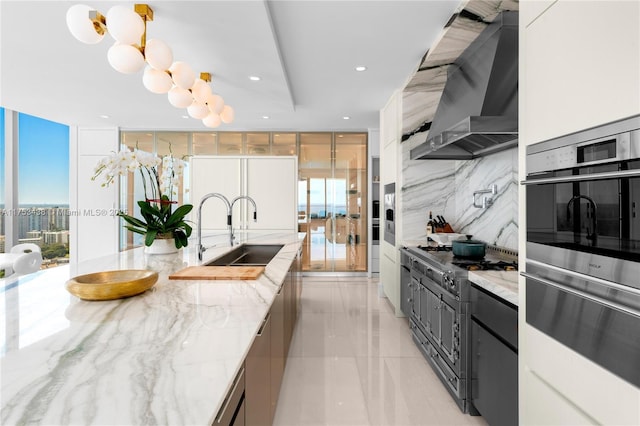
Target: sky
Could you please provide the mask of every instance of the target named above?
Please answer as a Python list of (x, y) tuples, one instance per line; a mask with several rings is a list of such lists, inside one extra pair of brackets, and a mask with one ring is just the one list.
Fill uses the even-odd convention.
[[(18, 117), (19, 135), (19, 160), (18, 171), (19, 175), (18, 200), (19, 205), (47, 204), (68, 205), (69, 201), (69, 130), (68, 126), (20, 113)], [(3, 171), (2, 182), (2, 189), (0, 193), (0, 202), (4, 204), (4, 143), (2, 143), (2, 160), (1, 167)], [(2, 138), (4, 141), (4, 120), (0, 121), (2, 132)], [(3, 116), (4, 118), (4, 109), (0, 109)]]

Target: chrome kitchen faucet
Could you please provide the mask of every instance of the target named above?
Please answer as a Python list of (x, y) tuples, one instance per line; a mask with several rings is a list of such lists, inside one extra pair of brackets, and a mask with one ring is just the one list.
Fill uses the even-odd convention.
[(241, 199), (245, 199), (249, 200), (252, 204), (254, 209), (253, 216), (254, 222), (257, 222), (257, 209), (255, 201), (249, 196), (243, 195), (244, 196), (239, 196), (234, 199), (231, 203), (229, 209), (229, 217), (228, 221), (230, 233), (230, 245), (233, 246), (233, 242), (235, 239), (232, 223), (232, 210), (235, 203)]
[(214, 197), (221, 199), (227, 208), (227, 224), (229, 231), (229, 238), (230, 246), (233, 246), (235, 239), (232, 222), (232, 209), (234, 204), (241, 199), (247, 199), (253, 204), (254, 210), (253, 216), (254, 222), (257, 221), (257, 209), (255, 201), (250, 196), (238, 196), (231, 202), (223, 195), (219, 193), (209, 193), (202, 198), (199, 204), (197, 215), (197, 242), (198, 260), (202, 261), (203, 253), (209, 248), (205, 248), (202, 244), (202, 206), (207, 199)]
[(210, 198), (215, 197), (220, 199), (224, 202), (227, 209), (227, 224), (230, 230), (230, 241), (233, 246), (233, 242), (231, 226), (231, 205), (228, 199), (223, 195), (219, 193), (209, 193), (204, 196), (201, 200), (199, 204), (197, 215), (197, 242), (198, 260), (202, 261), (203, 254), (206, 249), (202, 244), (202, 234), (201, 230), (202, 226), (202, 220), (201, 215), (202, 207), (205, 201)]

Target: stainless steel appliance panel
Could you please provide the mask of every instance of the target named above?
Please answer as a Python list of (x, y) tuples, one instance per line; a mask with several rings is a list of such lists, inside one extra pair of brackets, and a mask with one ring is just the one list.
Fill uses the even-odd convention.
[(412, 258), (406, 249), (401, 249), (400, 251), (401, 259), (401, 263), (400, 293), (400, 299), (401, 311), (407, 316), (411, 316), (411, 276), (410, 269), (412, 261)]
[(395, 246), (395, 223), (396, 219), (395, 210), (396, 203), (395, 196), (395, 183), (393, 183), (384, 185), (384, 207), (385, 211), (384, 220), (384, 237), (385, 241)]
[(613, 283), (553, 267), (529, 259), (526, 272), (521, 273), (526, 277), (526, 321), (539, 330), (636, 386), (640, 386), (640, 291)]

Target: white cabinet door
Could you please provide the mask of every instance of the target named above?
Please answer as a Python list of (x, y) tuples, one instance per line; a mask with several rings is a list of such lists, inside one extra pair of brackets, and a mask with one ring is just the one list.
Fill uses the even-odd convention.
[[(520, 141), (529, 144), (585, 129), (638, 114), (640, 110), (640, 51), (637, 44), (640, 37), (640, 1), (557, 1), (528, 26), (520, 29), (521, 38), (520, 59)], [(531, 2), (521, 2), (522, 8), (527, 8)]]
[(293, 231), (297, 229), (297, 166), (295, 157), (271, 158), (247, 158), (247, 183), (246, 194), (255, 200), (257, 207), (257, 222), (253, 222), (253, 207), (243, 199), (243, 208), (245, 213), (247, 230), (289, 230)]
[(95, 166), (104, 156), (83, 155), (79, 157), (78, 165), (77, 214), (77, 262), (114, 254), (118, 252), (118, 219), (116, 215), (117, 185), (112, 185), (106, 188), (100, 186), (99, 181), (91, 181)]
[(70, 208), (74, 214), (70, 218), (70, 254), (71, 260), (74, 264), (87, 260), (113, 254), (118, 252), (119, 219), (115, 214), (118, 207), (118, 185), (114, 184), (106, 188), (101, 186), (104, 176), (95, 181), (91, 180), (96, 164), (104, 157), (117, 150), (118, 144), (118, 128), (70, 128), (70, 155), (72, 159), (72, 168), (75, 168), (75, 176), (70, 175)]
[[(197, 221), (197, 211), (201, 200), (207, 193), (219, 193), (225, 196), (229, 201), (241, 194), (241, 190), (243, 182), (242, 170), (242, 160), (236, 157), (193, 156), (191, 160), (191, 198), (194, 208), (192, 215), (193, 222)], [(221, 199), (209, 198), (202, 207), (202, 230), (227, 230), (227, 208)]]
[[(233, 207), (233, 225), (235, 229), (297, 231), (297, 162), (295, 157), (236, 157), (196, 156), (191, 159), (191, 199), (194, 206), (192, 221), (197, 221), (197, 212), (200, 201), (206, 194), (214, 192), (224, 195), (230, 202), (238, 196), (247, 195), (255, 200), (257, 207), (257, 222), (253, 222), (253, 206), (245, 200), (239, 200)], [(202, 209), (202, 230), (227, 230), (227, 208), (220, 199), (211, 198), (206, 201)]]

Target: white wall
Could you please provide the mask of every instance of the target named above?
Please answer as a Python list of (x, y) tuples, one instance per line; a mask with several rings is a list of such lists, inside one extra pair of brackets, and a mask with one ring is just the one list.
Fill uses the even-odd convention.
[[(520, 81), (519, 166), (521, 181), (526, 177), (525, 158), (527, 145), (606, 123), (640, 113), (640, 1), (576, 1), (561, 0), (557, 1), (520, 1)], [(640, 390), (551, 338), (526, 324), (526, 281), (520, 278), (519, 323), (520, 425), (559, 424), (640, 424)], [(520, 187), (519, 195), (520, 213), (520, 265), (525, 265), (526, 247), (526, 210), (535, 206), (526, 206), (526, 188)]]

